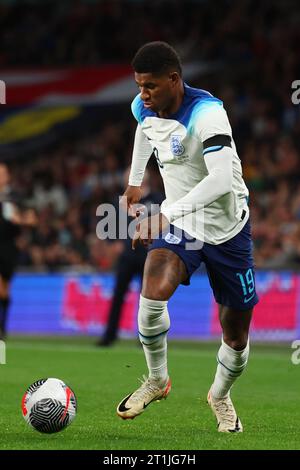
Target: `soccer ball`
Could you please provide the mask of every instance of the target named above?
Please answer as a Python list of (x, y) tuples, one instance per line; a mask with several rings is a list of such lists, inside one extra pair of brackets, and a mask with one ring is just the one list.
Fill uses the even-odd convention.
[(22, 399), (22, 411), (25, 421), (36, 430), (43, 433), (53, 433), (61, 431), (69, 425), (75, 418), (77, 407), (77, 402), (74, 392), (63, 381), (56, 378), (48, 378), (38, 380), (28, 387)]

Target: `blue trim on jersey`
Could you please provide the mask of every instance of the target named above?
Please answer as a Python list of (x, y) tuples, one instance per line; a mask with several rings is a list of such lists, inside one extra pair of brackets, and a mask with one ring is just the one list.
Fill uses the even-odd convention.
[[(189, 130), (187, 131), (192, 132), (195, 122), (201, 114), (219, 106), (223, 107), (223, 102), (206, 91), (201, 89), (193, 88), (184, 83), (184, 96), (183, 101), (178, 111), (165, 119), (172, 119), (177, 121), (184, 125)], [(144, 107), (144, 104), (139, 93), (133, 101), (131, 106), (132, 112), (136, 120), (137, 120), (140, 125), (146, 117), (158, 117), (156, 113), (149, 109)]]
[(186, 127), (189, 134), (193, 134), (194, 132), (195, 125), (200, 118), (209, 111), (218, 109), (223, 106), (223, 105), (222, 101), (221, 101), (216, 98), (213, 99), (206, 99), (197, 103), (196, 104), (193, 109)]
[(221, 145), (217, 145), (219, 146), (213, 146), (209, 147), (204, 150), (203, 151), (203, 155), (206, 155), (208, 153), (220, 150), (224, 147)]
[(185, 126), (188, 130), (188, 131), (192, 128), (195, 121), (198, 118), (199, 114), (206, 111), (212, 107), (218, 107), (223, 105), (222, 101), (212, 95), (208, 91), (201, 89), (193, 88), (184, 83), (184, 98), (181, 106), (177, 112), (168, 118), (176, 120)]

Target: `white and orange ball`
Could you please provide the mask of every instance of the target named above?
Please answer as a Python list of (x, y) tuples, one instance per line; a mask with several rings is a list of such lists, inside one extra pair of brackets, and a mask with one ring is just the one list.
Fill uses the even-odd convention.
[(25, 421), (32, 427), (38, 431), (44, 433), (53, 433), (58, 432), (66, 428), (75, 419), (77, 408), (77, 401), (74, 393), (71, 388), (66, 385), (62, 380), (55, 378), (47, 378), (38, 380), (28, 387), (22, 399), (22, 411)]

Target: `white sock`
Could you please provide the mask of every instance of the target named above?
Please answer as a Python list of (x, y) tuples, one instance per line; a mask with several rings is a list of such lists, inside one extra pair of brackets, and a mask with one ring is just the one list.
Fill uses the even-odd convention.
[(229, 393), (230, 389), (237, 378), (241, 375), (247, 364), (249, 353), (249, 338), (246, 346), (244, 350), (238, 351), (234, 350), (224, 342), (222, 337), (222, 343), (217, 356), (218, 365), (214, 381), (211, 390), (212, 396), (215, 398), (224, 398)]
[(163, 383), (167, 381), (168, 377), (167, 360), (167, 333), (170, 327), (170, 321), (167, 306), (167, 301), (151, 300), (140, 295), (140, 300), (138, 316), (139, 337), (143, 347), (149, 372), (149, 377), (154, 378)]

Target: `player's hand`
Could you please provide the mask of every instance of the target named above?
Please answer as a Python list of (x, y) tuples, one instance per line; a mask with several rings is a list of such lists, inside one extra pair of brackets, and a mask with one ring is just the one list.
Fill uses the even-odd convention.
[(139, 214), (135, 214), (138, 209), (135, 208), (134, 210), (133, 206), (139, 202), (142, 196), (142, 191), (140, 187), (134, 186), (128, 186), (125, 192), (121, 198), (120, 201), (120, 207), (134, 217), (138, 217), (140, 215), (141, 211), (139, 211)]
[(160, 233), (168, 227), (169, 223), (168, 219), (161, 213), (159, 213), (153, 216), (144, 219), (138, 223), (132, 240), (132, 249), (134, 250), (139, 242), (145, 247), (152, 243), (153, 239)]

